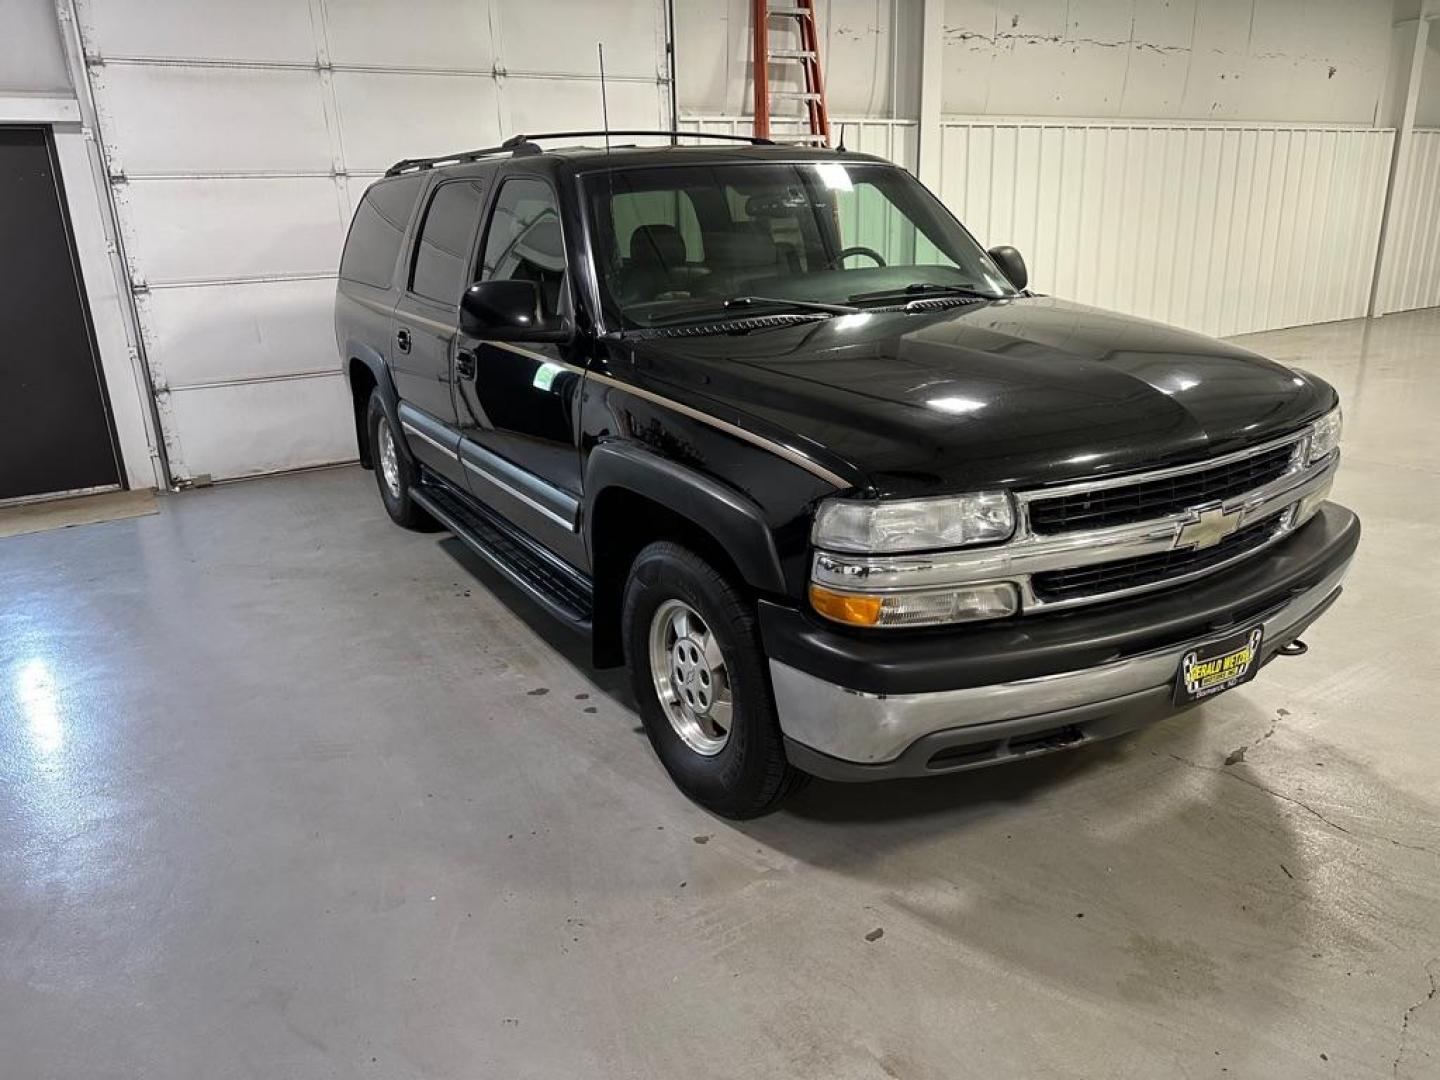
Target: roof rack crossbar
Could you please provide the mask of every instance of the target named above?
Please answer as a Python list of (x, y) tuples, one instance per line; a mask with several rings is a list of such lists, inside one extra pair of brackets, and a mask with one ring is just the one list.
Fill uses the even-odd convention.
[(764, 146), (776, 145), (771, 139), (752, 136), (681, 130), (677, 131), (653, 129), (615, 129), (608, 132), (601, 130), (573, 131), (515, 135), (496, 146), (431, 157), (401, 159), (385, 171), (385, 177), (393, 177), (412, 170), (423, 170), (442, 165), (466, 163), (501, 154), (517, 156), (543, 152), (535, 140), (609, 136), (635, 137), (640, 136), (696, 138), (735, 142)]

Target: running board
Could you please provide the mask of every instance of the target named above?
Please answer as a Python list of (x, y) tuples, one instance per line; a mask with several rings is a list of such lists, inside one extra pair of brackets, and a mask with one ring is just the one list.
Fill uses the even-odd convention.
[(591, 580), (525, 535), (474, 499), (425, 469), (421, 483), (410, 489), (413, 500), (485, 561), (544, 608), (576, 630), (588, 633), (592, 625), (593, 591)]

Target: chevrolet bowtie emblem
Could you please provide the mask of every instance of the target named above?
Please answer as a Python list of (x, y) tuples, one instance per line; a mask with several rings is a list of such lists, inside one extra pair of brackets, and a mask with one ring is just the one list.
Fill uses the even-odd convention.
[(1175, 547), (1199, 550), (1215, 546), (1237, 530), (1240, 523), (1238, 512), (1227, 512), (1217, 506), (1197, 513), (1194, 520), (1183, 525), (1176, 536)]

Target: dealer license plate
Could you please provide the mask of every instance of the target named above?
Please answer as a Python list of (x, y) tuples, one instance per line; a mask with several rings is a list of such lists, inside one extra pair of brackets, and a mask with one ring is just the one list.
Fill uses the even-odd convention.
[(1257, 626), (1219, 640), (1197, 646), (1184, 654), (1176, 679), (1173, 696), (1175, 704), (1180, 705), (1201, 701), (1242, 684), (1254, 677), (1260, 665), (1260, 652), (1263, 629)]

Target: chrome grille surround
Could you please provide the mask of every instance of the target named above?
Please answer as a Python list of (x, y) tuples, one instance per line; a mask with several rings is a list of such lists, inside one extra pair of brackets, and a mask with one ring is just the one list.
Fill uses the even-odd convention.
[[(1207, 576), (1255, 555), (1290, 535), (1297, 526), (1298, 503), (1329, 488), (1339, 464), (1339, 451), (1313, 464), (1305, 464), (1308, 443), (1303, 431), (1226, 455), (1182, 466), (1016, 493), (1017, 529), (1011, 540), (992, 546), (899, 556), (856, 555), (817, 551), (813, 556), (811, 580), (828, 588), (874, 594), (1010, 581), (1019, 587), (1023, 612), (1051, 611), (1122, 598), (1169, 587)], [(1039, 534), (1030, 527), (1030, 506), (1043, 500), (1180, 476), (1266, 453), (1287, 445), (1293, 450), (1287, 471), (1268, 483), (1218, 502), (1204, 503), (1149, 520), (1080, 531)], [(1055, 599), (1037, 591), (1031, 580), (1035, 575), (1102, 565), (1180, 550), (1202, 551), (1213, 544), (1187, 542), (1190, 536), (1204, 531), (1204, 524), (1224, 520), (1229, 535), (1274, 517), (1280, 524), (1262, 543), (1248, 546), (1232, 558), (1205, 562), (1204, 568), (1129, 587)]]
[(1077, 492), (1070, 486), (1060, 493), (1048, 493), (1027, 502), (1027, 515), (1032, 532), (1050, 535), (1145, 521), (1210, 503), (1219, 503), (1262, 486), (1289, 473), (1295, 466), (1295, 446), (1287, 442), (1269, 449), (1251, 452), (1237, 458), (1233, 454), (1181, 471), (1166, 470), (1140, 479), (1128, 477), (1125, 483), (1103, 486), (1088, 486)]

